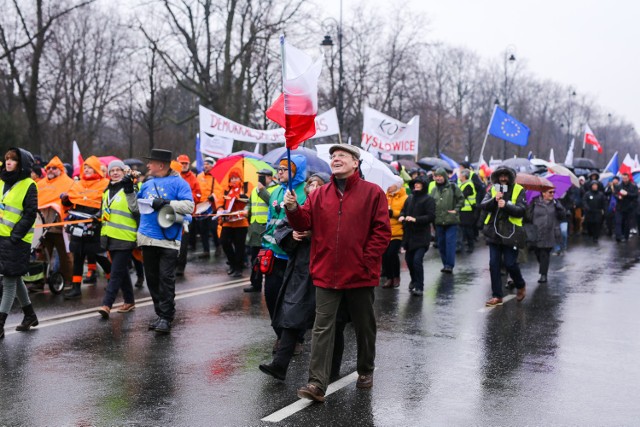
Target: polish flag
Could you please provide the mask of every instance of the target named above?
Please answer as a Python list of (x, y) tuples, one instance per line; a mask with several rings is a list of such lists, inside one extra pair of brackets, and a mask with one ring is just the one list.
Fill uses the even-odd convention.
[(622, 175), (623, 173), (627, 173), (630, 177), (632, 177), (632, 173), (634, 170), (635, 163), (634, 161), (629, 154), (627, 154), (619, 168), (619, 174)]
[(593, 146), (593, 150), (595, 151), (597, 150), (600, 155), (603, 151), (603, 150), (600, 144), (588, 124), (586, 124), (585, 127), (584, 144), (588, 144)]
[(80, 168), (84, 161), (81, 155), (77, 142), (74, 139), (73, 144), (73, 152), (72, 156), (73, 162), (73, 170), (76, 171), (80, 171)]
[(322, 56), (318, 57), (315, 61), (305, 53), (286, 42), (283, 35), (281, 39), (283, 62), (283, 92), (274, 103), (266, 112), (267, 117), (284, 128), (285, 132), (286, 148), (295, 149), (303, 142), (316, 134), (315, 119), (318, 109), (317, 103), (318, 82), (322, 67)]

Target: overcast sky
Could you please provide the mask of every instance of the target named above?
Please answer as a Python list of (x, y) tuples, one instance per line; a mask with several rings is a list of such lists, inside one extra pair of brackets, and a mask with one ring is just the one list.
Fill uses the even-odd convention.
[[(578, 94), (588, 94), (594, 97), (604, 114), (611, 113), (632, 122), (636, 130), (640, 131), (640, 24), (640, 2), (628, 0), (509, 0), (407, 0), (412, 9), (426, 13), (429, 19), (429, 40), (437, 40), (454, 45), (467, 47), (486, 59), (501, 57), (501, 53), (512, 44), (515, 48), (517, 58), (526, 61), (526, 69), (541, 79), (550, 79), (560, 83), (573, 86)], [(390, 0), (371, 0), (372, 4), (388, 5)], [(344, 0), (345, 19), (348, 19), (349, 0)], [(339, 0), (332, 0), (335, 4), (336, 15), (339, 8)]]

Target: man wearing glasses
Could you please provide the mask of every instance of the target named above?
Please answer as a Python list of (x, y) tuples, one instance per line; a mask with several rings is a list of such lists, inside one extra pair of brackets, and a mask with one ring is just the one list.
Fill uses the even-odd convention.
[(516, 301), (522, 301), (526, 294), (524, 280), (517, 261), (519, 248), (524, 247), (526, 237), (523, 227), (523, 218), (526, 212), (526, 196), (523, 187), (516, 183), (516, 171), (506, 166), (499, 166), (491, 175), (492, 190), (486, 193), (480, 207), (487, 212), (483, 232), (490, 250), (490, 269), (492, 296), (486, 303), (487, 308), (503, 304), (503, 289), (501, 273), (501, 268), (504, 266), (517, 289)]
[[(277, 169), (277, 174), (279, 186), (270, 195), (266, 230), (263, 236), (262, 246), (267, 249), (273, 251), (273, 266), (271, 272), (265, 275), (264, 283), (265, 291), (265, 300), (271, 319), (273, 319), (278, 294), (282, 284), (288, 259), (286, 252), (278, 246), (274, 237), (276, 229), (286, 217), (284, 206), (284, 196), (288, 188), (289, 172), (291, 172), (293, 190), (301, 204), (305, 202), (306, 196), (304, 189), (306, 178), (306, 157), (299, 155), (292, 155), (290, 164), (286, 158), (281, 160)], [(276, 352), (280, 335), (280, 330), (274, 328), (277, 338), (273, 348)]]

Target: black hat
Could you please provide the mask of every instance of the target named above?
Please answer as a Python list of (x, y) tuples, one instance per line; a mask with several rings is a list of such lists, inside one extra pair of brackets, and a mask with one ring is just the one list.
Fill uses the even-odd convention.
[(154, 160), (163, 162), (167, 163), (171, 163), (171, 162), (173, 158), (172, 153), (170, 150), (158, 149), (152, 149), (150, 155), (148, 156), (143, 156), (143, 158), (150, 160)]
[(471, 168), (471, 163), (468, 161), (463, 161), (459, 163), (459, 165), (464, 167), (468, 169)]
[(269, 169), (265, 168), (262, 169), (256, 172), (258, 173), (256, 174), (260, 175), (273, 176), (273, 171)]

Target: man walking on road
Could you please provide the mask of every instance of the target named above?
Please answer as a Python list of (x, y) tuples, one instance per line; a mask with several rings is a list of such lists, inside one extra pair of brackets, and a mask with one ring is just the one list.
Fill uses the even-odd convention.
[(459, 214), (464, 202), (464, 197), (458, 187), (453, 183), (449, 182), (449, 178), (447, 172), (442, 168), (438, 168), (434, 175), (435, 185), (428, 194), (434, 199), (436, 204), (435, 219), (436, 236), (441, 259), (443, 266), (441, 272), (448, 273), (452, 273), (455, 265), (455, 260), (457, 240), (457, 229), (460, 221)]
[(141, 216), (138, 231), (137, 241), (143, 252), (145, 273), (148, 287), (152, 298), (157, 319), (149, 325), (149, 329), (162, 334), (169, 334), (175, 313), (175, 275), (178, 253), (180, 249), (183, 223), (177, 222), (168, 227), (161, 227), (158, 221), (159, 210), (168, 205), (172, 207), (176, 214), (185, 215), (191, 214), (194, 208), (193, 198), (189, 184), (170, 168), (172, 157), (171, 151), (158, 149), (153, 149), (148, 157), (148, 170), (153, 179), (146, 181), (138, 194), (139, 205), (143, 205), (140, 199), (146, 199), (151, 202), (145, 204), (150, 210), (140, 209)]
[(340, 144), (330, 147), (332, 177), (331, 182), (312, 193), (302, 207), (297, 203), (295, 194), (289, 191), (285, 194), (284, 201), (287, 216), (293, 229), (299, 232), (311, 230), (312, 236), (310, 271), (313, 282), (316, 287), (316, 317), (313, 329), (311, 355), (308, 384), (298, 390), (298, 397), (323, 402), (330, 378), (337, 312), (341, 301), (345, 299), (354, 326), (357, 342), (357, 369), (359, 376), (356, 384), (358, 388), (372, 388), (375, 356), (376, 322), (373, 307), (375, 286), (380, 285), (381, 255), (388, 246), (391, 235), (387, 201), (385, 193), (377, 185), (364, 181), (359, 174), (359, 149), (350, 145)]

